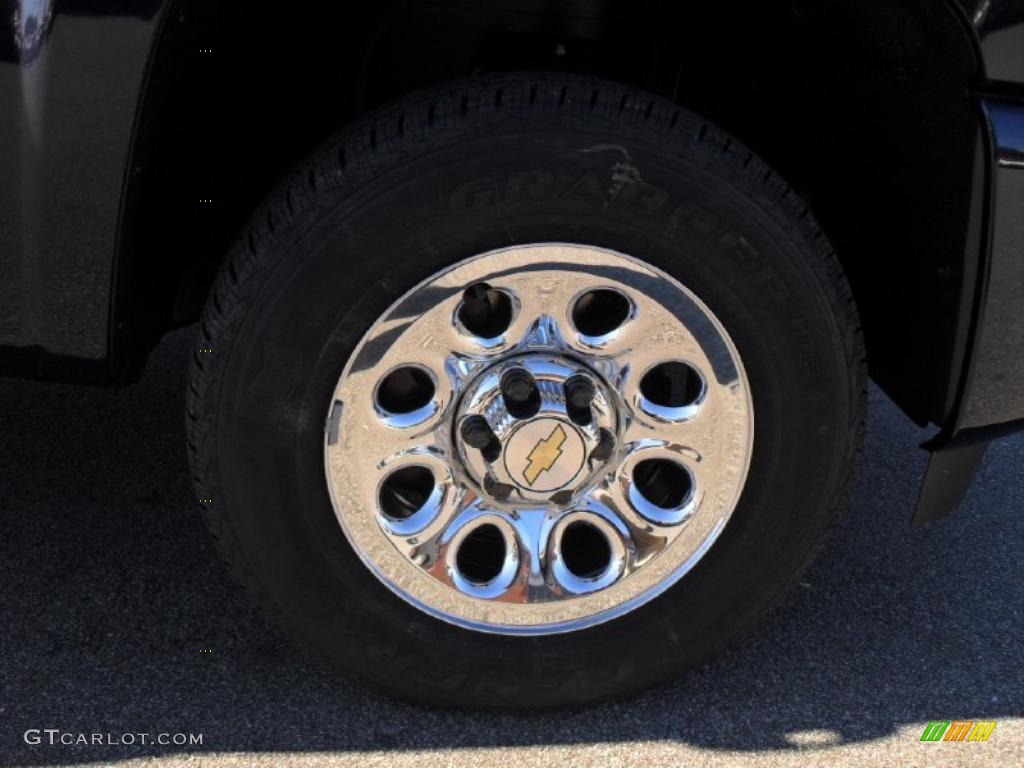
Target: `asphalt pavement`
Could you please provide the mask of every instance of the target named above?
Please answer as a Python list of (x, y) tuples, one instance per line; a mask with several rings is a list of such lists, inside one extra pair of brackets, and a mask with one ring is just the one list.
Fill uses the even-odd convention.
[[(630, 700), (573, 711), (515, 714), (438, 711), (401, 704), (321, 672), (269, 626), (228, 574), (210, 543), (193, 499), (184, 449), (184, 371), (193, 331), (189, 328), (169, 336), (154, 353), (140, 382), (118, 390), (0, 379), (0, 765), (449, 765), (700, 766), (790, 765), (1012, 766), (1024, 764), (1024, 437), (994, 443), (968, 497), (957, 515), (916, 531), (907, 524), (925, 462), (917, 445), (926, 435), (873, 389), (867, 443), (848, 511), (815, 565), (783, 604), (742, 641), (684, 678)], [(987, 743), (923, 743), (919, 739), (928, 720), (997, 720)], [(202, 745), (59, 744), (60, 735), (98, 734), (116, 742), (124, 734), (201, 734)], [(58, 743), (25, 743), (29, 730), (59, 729)]]

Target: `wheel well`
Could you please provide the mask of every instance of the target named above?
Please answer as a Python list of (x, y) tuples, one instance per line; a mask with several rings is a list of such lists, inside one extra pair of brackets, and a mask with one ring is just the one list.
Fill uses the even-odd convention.
[(113, 347), (117, 366), (129, 376), (164, 331), (196, 319), (216, 270), (250, 212), (292, 166), (331, 132), (370, 108), (422, 86), (480, 72), (537, 69), (585, 72), (615, 79), (667, 96), (717, 122), (776, 167), (808, 202), (835, 247), (853, 286), (864, 327), (872, 374), (916, 420), (940, 422), (948, 412), (959, 364), (964, 299), (971, 293), (978, 246), (967, 241), (979, 122), (969, 88), (980, 75), (974, 47), (954, 6), (921, 0), (768, 0), (761, 2), (682, 3), (669, 0), (499, 0), (395, 0), (379, 3), (332, 3), (292, 17), (269, 5), (238, 0), (176, 0), (166, 9), (141, 105), (124, 203), (117, 262)]

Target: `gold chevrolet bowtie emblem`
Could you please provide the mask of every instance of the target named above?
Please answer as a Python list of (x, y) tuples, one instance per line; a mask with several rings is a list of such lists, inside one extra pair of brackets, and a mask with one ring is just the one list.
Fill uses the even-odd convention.
[(552, 468), (562, 453), (562, 445), (567, 438), (565, 431), (561, 425), (557, 425), (546, 438), (539, 441), (531, 450), (528, 456), (528, 464), (524, 472), (525, 478), (531, 487), (541, 473)]

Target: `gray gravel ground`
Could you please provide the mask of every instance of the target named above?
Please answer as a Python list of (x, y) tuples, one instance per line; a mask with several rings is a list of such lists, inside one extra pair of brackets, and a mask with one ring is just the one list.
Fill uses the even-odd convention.
[[(0, 765), (132, 764), (249, 765), (594, 765), (971, 765), (1024, 765), (1024, 561), (1024, 439), (1016, 437), (994, 444), (961, 512), (923, 530), (906, 527), (924, 463), (916, 445), (924, 434), (874, 391), (867, 444), (851, 507), (820, 559), (784, 603), (739, 644), (690, 675), (632, 700), (571, 712), (518, 715), (432, 711), (401, 704), (320, 673), (270, 627), (230, 579), (207, 538), (192, 497), (183, 447), (183, 369), (192, 337), (189, 328), (168, 338), (156, 351), (141, 382), (118, 391), (0, 379)], [(22, 736), (29, 727), (89, 733), (201, 732), (203, 746), (28, 746)], [(928, 719), (997, 719), (998, 725), (987, 743), (920, 743), (919, 736)]]

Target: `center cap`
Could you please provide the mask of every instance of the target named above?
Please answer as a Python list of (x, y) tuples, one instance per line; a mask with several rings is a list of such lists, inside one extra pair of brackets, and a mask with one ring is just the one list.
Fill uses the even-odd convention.
[(484, 369), (469, 386), (456, 407), (454, 445), (469, 477), (474, 481), (487, 503), (516, 508), (550, 504), (565, 505), (596, 475), (605, 470), (619, 425), (616, 401), (610, 387), (599, 372), (569, 358), (546, 351), (513, 356)]
[(518, 426), (509, 439), (504, 452), (505, 467), (509, 475), (521, 488), (531, 491), (546, 493), (561, 489), (577, 478), (583, 468), (586, 455), (584, 440), (574, 425), (559, 418), (543, 417), (525, 422)]

